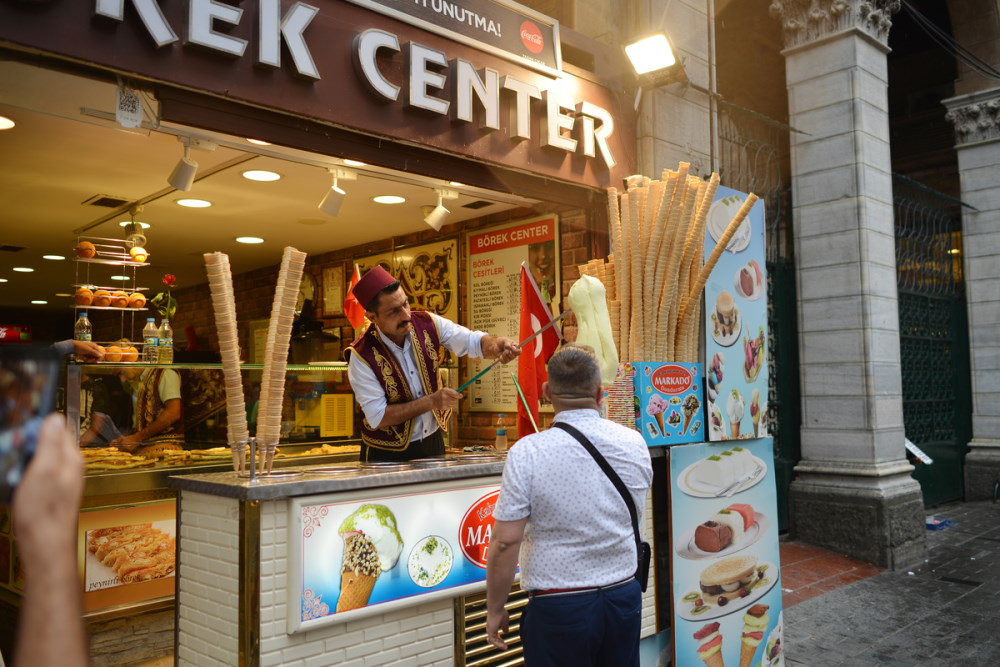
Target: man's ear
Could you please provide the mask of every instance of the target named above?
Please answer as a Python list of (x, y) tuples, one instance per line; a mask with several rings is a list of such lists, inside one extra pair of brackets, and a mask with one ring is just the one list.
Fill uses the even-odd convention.
[(548, 381), (544, 381), (542, 385), (542, 394), (545, 399), (551, 403), (552, 403), (552, 399), (549, 390), (549, 385)]
[(595, 400), (598, 406), (602, 404), (605, 394), (603, 385), (599, 384), (596, 390)]

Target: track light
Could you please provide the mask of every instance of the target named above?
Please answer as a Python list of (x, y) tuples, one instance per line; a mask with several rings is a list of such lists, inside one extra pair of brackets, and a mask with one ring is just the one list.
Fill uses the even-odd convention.
[[(458, 199), (458, 193), (454, 191), (441, 189), (436, 191), (438, 196), (438, 203), (424, 218), (424, 222), (436, 231), (440, 231), (450, 213), (448, 209), (443, 206), (443, 199)], [(426, 210), (422, 207), (422, 211)]]
[(184, 154), (177, 164), (167, 180), (170, 185), (177, 190), (186, 192), (192, 189), (199, 165), (195, 160), (190, 157), (191, 140), (188, 138), (180, 138), (184, 145)]
[(357, 174), (349, 170), (341, 169), (330, 169), (328, 170), (332, 177), (332, 185), (317, 207), (326, 214), (330, 216), (337, 216), (347, 192), (338, 186), (339, 179), (350, 180), (356, 180)]

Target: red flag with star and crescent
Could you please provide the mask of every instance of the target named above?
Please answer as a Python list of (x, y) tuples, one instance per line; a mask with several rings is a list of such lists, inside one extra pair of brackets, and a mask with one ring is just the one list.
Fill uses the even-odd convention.
[[(518, 436), (522, 437), (535, 432), (528, 410), (538, 424), (538, 409), (542, 383), (547, 380), (546, 363), (559, 345), (562, 336), (557, 327), (553, 326), (523, 346), (518, 361), (518, 382), (524, 395), (524, 401), (518, 401)], [(519, 340), (524, 340), (552, 321), (553, 316), (526, 264), (521, 264), (521, 299)]]
[(361, 276), (359, 265), (355, 264), (354, 270), (344, 302), (344, 313), (353, 328), (356, 329), (364, 323), (365, 315), (364, 307), (360, 304), (354, 295), (352, 290), (360, 280)]

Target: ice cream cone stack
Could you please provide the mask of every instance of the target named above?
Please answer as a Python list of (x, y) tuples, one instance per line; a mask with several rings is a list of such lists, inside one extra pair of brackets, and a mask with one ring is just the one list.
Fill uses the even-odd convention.
[(748, 609), (743, 618), (744, 623), (741, 641), (740, 667), (749, 667), (752, 663), (759, 646), (763, 640), (764, 632), (768, 626), (770, 620), (767, 612), (769, 605), (755, 604)]

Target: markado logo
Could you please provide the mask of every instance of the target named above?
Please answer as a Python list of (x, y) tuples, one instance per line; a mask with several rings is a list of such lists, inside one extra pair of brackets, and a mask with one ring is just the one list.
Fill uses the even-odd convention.
[(544, 47), (544, 40), (541, 31), (537, 25), (530, 21), (524, 21), (520, 27), (520, 36), (523, 44), (531, 53), (536, 54), (540, 53)]

